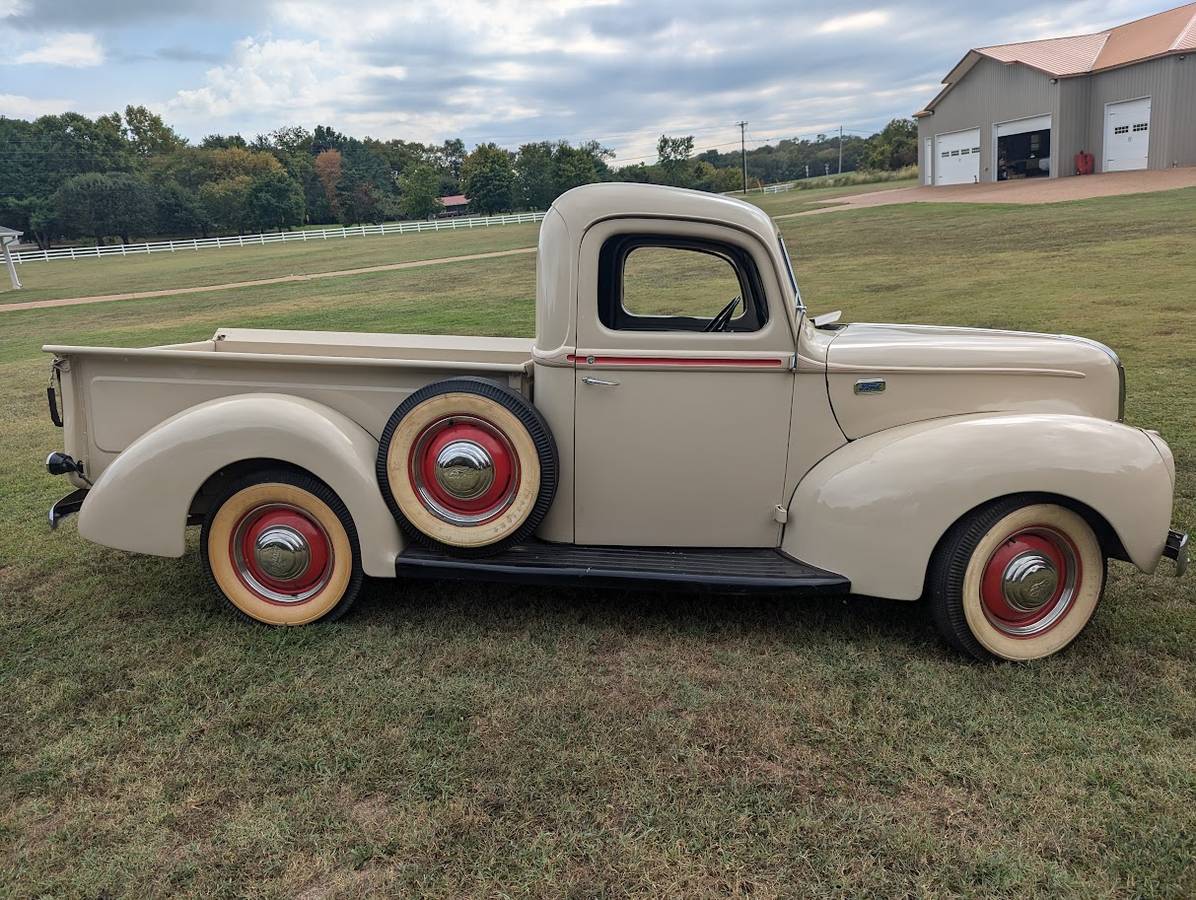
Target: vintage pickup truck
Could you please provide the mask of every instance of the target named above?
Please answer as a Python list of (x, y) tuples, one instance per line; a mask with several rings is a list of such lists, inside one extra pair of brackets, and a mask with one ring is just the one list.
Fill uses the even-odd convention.
[(263, 623), (297, 625), (340, 616), (367, 575), (786, 593), (844, 592), (928, 603), (946, 640), (974, 657), (1022, 660), (1050, 655), (1075, 639), (1101, 598), (1110, 556), (1151, 572), (1167, 556), (1180, 574), (1187, 563), (1187, 535), (1169, 529), (1175, 474), (1172, 453), (1157, 433), (1123, 425), (1124, 369), (1106, 346), (1078, 337), (930, 326), (849, 324), (807, 315), (783, 241), (771, 219), (755, 206), (724, 197), (654, 186), (605, 184), (571, 190), (555, 202), (540, 231), (535, 339), (220, 329), (207, 341), (145, 349), (52, 346), (51, 416), (65, 426), (65, 448), (46, 463), (79, 488), (51, 508), (51, 525), (76, 510), (82, 537), (122, 550), (177, 557), (185, 552), (185, 526), (199, 524), (202, 562), (216, 589), (242, 614)]

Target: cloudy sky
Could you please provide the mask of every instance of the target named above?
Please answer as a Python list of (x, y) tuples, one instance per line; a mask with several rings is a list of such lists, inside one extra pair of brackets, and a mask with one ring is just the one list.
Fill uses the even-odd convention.
[(622, 163), (651, 155), (659, 133), (695, 133), (698, 148), (738, 145), (737, 119), (746, 119), (752, 141), (833, 131), (842, 123), (849, 131), (870, 132), (894, 116), (911, 114), (935, 94), (941, 77), (972, 46), (1092, 31), (1178, 5), (1166, 0), (1056, 3), (1009, 0), (999, 3), (761, 0), (562, 0), (553, 3), (534, 0), (353, 0), (0, 0), (0, 115), (26, 118), (70, 109), (93, 115), (133, 103), (151, 106), (191, 140), (212, 132), (254, 134), (285, 124), (330, 124), (350, 134), (437, 142), (459, 135), (469, 145), (489, 139), (511, 148), (528, 140), (594, 138), (615, 149)]

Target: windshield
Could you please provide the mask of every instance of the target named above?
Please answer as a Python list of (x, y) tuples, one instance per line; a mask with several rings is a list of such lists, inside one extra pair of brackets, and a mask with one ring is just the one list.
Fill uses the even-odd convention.
[(790, 284), (794, 293), (794, 303), (799, 312), (804, 312), (805, 308), (796, 279), (789, 254), (786, 247), (783, 237), (778, 234), (778, 239), (786, 273)]

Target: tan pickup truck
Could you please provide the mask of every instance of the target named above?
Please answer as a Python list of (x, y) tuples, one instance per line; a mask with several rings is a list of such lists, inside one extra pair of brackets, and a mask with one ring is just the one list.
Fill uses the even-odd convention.
[(339, 617), (352, 602), (364, 575), (807, 594), (843, 591), (909, 601), (926, 597), (945, 639), (976, 658), (1030, 659), (1054, 653), (1080, 634), (1102, 596), (1108, 557), (1152, 573), (1165, 556), (1186, 567), (1187, 535), (1169, 529), (1175, 473), (1172, 454), (1157, 433), (1121, 424), (1125, 374), (1112, 350), (1083, 338), (949, 327), (852, 324), (807, 315), (782, 239), (770, 218), (752, 205), (723, 197), (653, 186), (605, 184), (571, 190), (555, 202), (540, 231), (535, 339), (221, 329), (207, 341), (143, 349), (52, 346), (51, 415), (65, 426), (65, 446), (47, 465), (79, 488), (52, 507), (51, 525), (76, 510), (82, 537), (117, 549), (177, 558), (184, 553), (186, 525), (201, 525), (200, 553), (215, 588), (241, 613), (260, 622), (294, 625)]

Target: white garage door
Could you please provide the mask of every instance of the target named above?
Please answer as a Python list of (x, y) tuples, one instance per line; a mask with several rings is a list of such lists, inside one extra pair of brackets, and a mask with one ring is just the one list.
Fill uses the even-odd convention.
[(978, 182), (979, 178), (980, 148), (980, 129), (945, 134), (935, 136), (935, 186)]
[(1104, 134), (1104, 157), (1103, 172), (1147, 169), (1149, 147), (1151, 101), (1150, 97), (1107, 104)]

